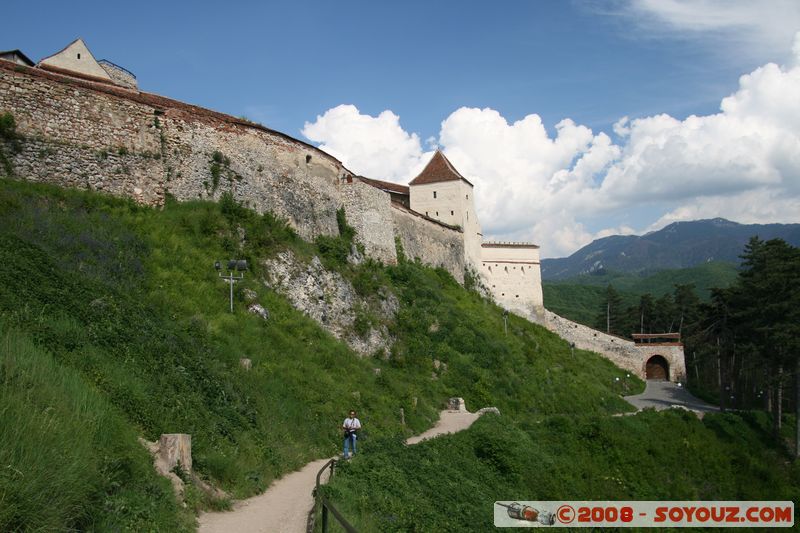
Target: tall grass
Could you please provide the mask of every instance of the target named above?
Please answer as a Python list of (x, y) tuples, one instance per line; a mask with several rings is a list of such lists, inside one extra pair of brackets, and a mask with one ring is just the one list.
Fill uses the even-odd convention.
[[(312, 459), (336, 454), (340, 447), (338, 426), (347, 410), (356, 409), (365, 425), (364, 450), (377, 440), (419, 432), (431, 426), (449, 396), (464, 396), (471, 408), (496, 404), (507, 416), (534, 419), (554, 413), (612, 413), (631, 408), (620, 399), (615, 379), (626, 374), (593, 353), (577, 351), (573, 358), (567, 343), (539, 327), (512, 316), (505, 335), (500, 308), (459, 286), (448, 273), (411, 262), (389, 267), (370, 261), (357, 267), (338, 260), (350, 235), (326, 241), (323, 246), (302, 241), (283, 221), (245, 209), (226, 197), (219, 203), (170, 201), (160, 210), (101, 195), (0, 179), (0, 319), (52, 355), (57, 371), (75, 372), (125, 420), (121, 428), (110, 429), (126, 441), (139, 434), (153, 441), (162, 433), (191, 433), (195, 468), (200, 475), (240, 498), (264, 490), (272, 480)], [(399, 295), (398, 317), (387, 325), (397, 340), (388, 358), (361, 358), (264, 285), (264, 259), (287, 248), (302, 258), (330, 254), (325, 263), (353, 282), (358, 293), (371, 298), (386, 290)], [(213, 269), (214, 260), (247, 259), (252, 268), (236, 288), (235, 313), (228, 312), (227, 289)], [(242, 289), (251, 289), (271, 314), (267, 321), (245, 311)], [(87, 504), (98, 517), (113, 511), (96, 499)], [(252, 359), (252, 370), (246, 372), (238, 363), (243, 356)], [(142, 499), (159, 497), (132, 485)], [(643, 384), (632, 378), (629, 391)], [(400, 408), (405, 411), (405, 426), (400, 421)], [(434, 359), (447, 365), (435, 370)]]
[(489, 531), (492, 527), (494, 500), (791, 500), (797, 502), (800, 497), (800, 469), (769, 439), (767, 417), (711, 414), (701, 422), (692, 413), (646, 411), (632, 417), (549, 417), (537, 423), (517, 423), (504, 416), (485, 415), (465, 432), (444, 436), (409, 447), (398, 440), (385, 440), (375, 444), (370, 453), (343, 464), (324, 491), (359, 531), (420, 532)]
[(50, 531), (101, 529), (124, 529), (135, 530), (157, 526), (168, 530), (183, 530), (191, 527), (193, 520), (178, 513), (169, 483), (155, 475), (149, 453), (136, 442), (136, 436), (123, 417), (77, 373), (58, 365), (50, 354), (38, 348), (22, 334), (0, 327), (0, 531), (25, 530)]

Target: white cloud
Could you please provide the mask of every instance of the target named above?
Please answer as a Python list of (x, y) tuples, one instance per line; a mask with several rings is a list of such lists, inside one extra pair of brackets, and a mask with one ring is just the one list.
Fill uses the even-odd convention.
[(423, 154), (419, 137), (416, 133), (407, 133), (400, 125), (398, 116), (389, 110), (385, 110), (376, 117), (362, 114), (354, 105), (340, 105), (327, 111), (312, 123), (306, 122), (302, 131), (303, 135), (312, 141), (318, 143), (320, 148), (342, 161), (345, 166), (356, 172), (367, 176), (394, 181), (406, 181), (422, 169), (430, 154)]
[[(538, 115), (532, 114), (511, 124), (494, 109), (459, 108), (443, 120), (437, 143), (461, 172), (475, 184), (478, 213), (486, 235), (499, 238), (532, 240), (542, 245), (543, 257), (566, 255), (595, 238), (615, 233), (633, 233), (627, 217), (632, 208), (647, 209), (652, 213), (642, 229), (657, 229), (673, 221), (720, 216), (742, 222), (800, 222), (800, 41), (798, 37), (793, 60), (785, 68), (769, 63), (740, 78), (738, 90), (721, 101), (719, 113), (680, 120), (664, 114), (630, 120), (626, 116), (613, 126), (620, 143), (615, 145), (609, 136), (567, 119), (556, 124), (554, 136), (549, 134)], [(386, 110), (377, 117), (360, 114), (354, 106), (338, 106), (305, 126), (303, 134), (343, 161), (350, 169), (371, 177), (405, 182), (418, 173), (431, 155), (423, 151), (418, 136), (403, 131), (395, 114)]]
[(735, 45), (738, 54), (744, 53), (754, 57), (785, 57), (795, 34), (800, 27), (800, 3), (795, 0), (624, 0), (617, 5), (616, 12), (627, 16), (641, 30), (640, 35), (663, 37), (690, 37), (707, 40), (714, 44), (725, 44), (721, 51), (730, 51), (730, 45)]

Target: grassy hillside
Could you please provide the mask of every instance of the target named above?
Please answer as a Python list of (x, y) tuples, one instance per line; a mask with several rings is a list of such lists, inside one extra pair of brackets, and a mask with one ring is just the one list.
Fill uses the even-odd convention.
[(547, 308), (558, 314), (584, 324), (593, 325), (605, 302), (606, 287), (610, 284), (618, 291), (626, 306), (637, 305), (640, 295), (648, 293), (656, 297), (673, 292), (676, 284), (694, 284), (699, 298), (704, 301), (708, 301), (710, 297), (710, 289), (714, 287), (729, 287), (737, 277), (737, 270), (735, 264), (724, 262), (711, 262), (691, 268), (664, 270), (645, 276), (615, 272), (578, 276), (564, 280), (543, 282), (544, 303)]
[(467, 431), (408, 447), (396, 440), (383, 440), (366, 454), (342, 465), (325, 491), (359, 531), (425, 532), (430, 531), (487, 531), (492, 529), (494, 500), (792, 500), (797, 502), (800, 497), (800, 469), (789, 461), (784, 451), (771, 445), (767, 415), (707, 415), (703, 421), (684, 411), (661, 412), (647, 411), (631, 417), (550, 417), (535, 423), (516, 423), (505, 416), (484, 415)]
[(172, 532), (190, 528), (194, 518), (185, 512), (176, 512), (176, 504), (169, 482), (155, 474), (149, 453), (136, 442), (137, 434), (123, 415), (76, 371), (65, 367), (19, 332), (0, 327), (0, 503), (0, 524), (3, 531), (31, 530), (38, 531), (149, 529), (154, 523)]
[[(3, 350), (2, 368), (11, 368), (17, 359), (46, 358), (50, 375), (63, 376), (70, 384), (43, 394), (42, 414), (57, 403), (64, 413), (53, 433), (30, 431), (30, 450), (62, 442), (71, 448), (58, 466), (54, 454), (10, 455), (0, 482), (0, 502), (15, 496), (15, 512), (0, 515), (0, 530), (36, 528), (39, 523), (38, 501), (59, 499), (57, 484), (28, 485), (28, 471), (50, 471), (83, 486), (52, 515), (57, 528), (141, 529), (144, 522), (153, 529), (174, 530), (192, 526), (163, 483), (147, 467), (149, 458), (136, 442), (137, 435), (154, 441), (163, 432), (191, 433), (195, 468), (201, 476), (239, 498), (262, 490), (276, 477), (315, 458), (333, 455), (340, 449), (338, 425), (348, 408), (358, 409), (365, 424), (366, 450), (371, 440), (407, 435), (430, 427), (448, 396), (465, 396), (470, 407), (497, 405), (507, 416), (534, 418), (556, 413), (609, 413), (629, 409), (613, 386), (614, 378), (625, 374), (594, 354), (578, 351), (573, 359), (565, 342), (537, 326), (512, 316), (504, 336), (501, 309), (459, 286), (447, 273), (409, 262), (388, 268), (371, 262), (356, 268), (341, 262), (342, 239), (321, 239), (315, 245), (300, 240), (285, 224), (269, 215), (259, 216), (230, 202), (169, 204), (163, 209), (153, 209), (101, 195), (0, 179), (0, 313), (4, 334), (29, 348)], [(389, 329), (398, 339), (389, 358), (360, 358), (262, 283), (261, 259), (288, 248), (304, 259), (319, 253), (363, 292), (375, 293), (382, 287), (398, 294), (401, 309)], [(227, 286), (218, 279), (212, 261), (235, 256), (248, 259), (253, 268), (236, 288), (236, 313), (227, 310)], [(17, 403), (3, 415), (22, 417), (32, 386), (25, 380), (5, 379), (3, 394)], [(268, 322), (243, 310), (242, 289), (251, 288), (271, 314)], [(13, 450), (14, 435), (5, 427), (0, 449)], [(92, 447), (70, 446), (76, 435), (85, 435)], [(434, 358), (447, 364), (447, 370), (432, 377)], [(251, 357), (254, 368), (248, 372), (239, 367), (240, 357)], [(399, 408), (405, 409), (406, 426), (400, 426)], [(91, 410), (81, 407), (86, 396), (93, 402)]]

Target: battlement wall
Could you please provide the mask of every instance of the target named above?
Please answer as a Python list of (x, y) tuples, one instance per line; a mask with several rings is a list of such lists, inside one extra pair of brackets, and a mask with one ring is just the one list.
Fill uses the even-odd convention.
[(368, 256), (388, 264), (396, 263), (395, 235), (401, 238), (410, 257), (418, 257), (427, 264), (444, 267), (463, 281), (463, 235), (458, 231), (414, 214), (399, 215), (391, 205), (389, 194), (356, 179), (338, 160), (313, 146), (257, 124), (167, 98), (93, 80), (20, 65), (0, 60), (0, 111), (13, 113), (22, 139), (20, 152), (11, 156), (15, 178), (105, 192), (130, 197), (146, 205), (162, 205), (168, 194), (180, 201), (217, 200), (227, 191), (238, 201), (259, 212), (269, 211), (283, 218), (305, 239), (338, 234), (336, 211), (343, 208)]
[(597, 352), (621, 368), (628, 370), (642, 379), (646, 379), (646, 363), (653, 355), (659, 355), (665, 358), (669, 365), (669, 376), (671, 381), (685, 381), (685, 364), (683, 346), (679, 344), (666, 346), (660, 345), (638, 345), (631, 341), (601, 332), (562, 317), (550, 311), (545, 311), (546, 321), (546, 327), (567, 341), (574, 344), (577, 348)]
[(418, 259), (426, 264), (443, 268), (452, 274), (462, 284), (464, 280), (465, 258), (463, 232), (456, 228), (430, 221), (421, 215), (393, 203), (391, 211), (393, 231), (403, 249), (405, 257), (410, 260)]

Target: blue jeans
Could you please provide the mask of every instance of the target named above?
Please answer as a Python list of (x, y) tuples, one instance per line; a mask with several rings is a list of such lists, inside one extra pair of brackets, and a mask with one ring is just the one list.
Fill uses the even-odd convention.
[(357, 435), (354, 433), (344, 438), (344, 458), (348, 457), (349, 451), (350, 446), (352, 446), (352, 455), (355, 455), (356, 451), (356, 447)]

